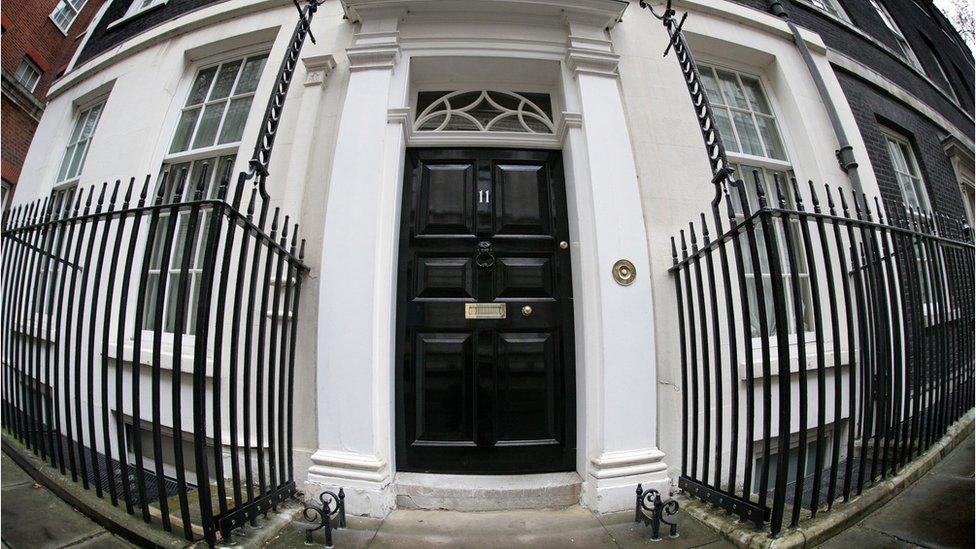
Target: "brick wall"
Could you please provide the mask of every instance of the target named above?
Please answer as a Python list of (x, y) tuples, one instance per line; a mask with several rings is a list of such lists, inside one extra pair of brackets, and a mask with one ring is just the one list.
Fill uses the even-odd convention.
[[(47, 92), (53, 82), (62, 75), (75, 51), (82, 41), (89, 24), (105, 0), (88, 0), (68, 29), (66, 34), (62, 32), (50, 17), (59, 0), (34, 0), (27, 2), (18, 2), (16, 8), (4, 10), (2, 16), (2, 34), (3, 46), (0, 50), (0, 64), (4, 72), (4, 90), (2, 100), (2, 113), (3, 121), (0, 139), (2, 143), (2, 163), (0, 169), (3, 181), (11, 187), (11, 197), (18, 181), (21, 168), (37, 125), (36, 118), (28, 114), (28, 110), (34, 111), (36, 117), (43, 106)], [(25, 57), (30, 59), (43, 71), (33, 93), (12, 80)]]
[[(868, 66), (911, 93), (923, 103), (935, 110), (966, 135), (974, 137), (973, 113), (974, 63), (972, 55), (941, 13), (927, 0), (879, 0), (893, 17), (919, 61), (928, 79), (921, 76), (894, 52), (900, 51), (895, 38), (868, 0), (838, 0), (859, 33), (800, 0), (784, 1), (794, 22), (819, 34), (828, 47)], [(880, 129), (885, 126), (905, 136), (913, 145), (933, 208), (942, 213), (960, 217), (964, 215), (963, 199), (951, 164), (942, 147), (941, 140), (947, 133), (917, 111), (853, 74), (838, 69), (837, 74), (855, 117), (884, 198), (901, 202), (901, 195)], [(771, 0), (735, 0), (740, 3), (768, 13)], [(950, 85), (959, 99), (958, 106), (939, 92)], [(950, 81), (948, 83), (937, 65), (937, 54)], [(880, 47), (863, 33), (888, 47)]]
[(928, 193), (929, 199), (934, 210), (958, 218), (964, 218), (963, 198), (950, 161), (943, 150), (942, 141), (945, 132), (914, 111), (899, 103), (888, 99), (855, 76), (845, 73), (839, 73), (838, 78), (854, 114), (883, 197), (898, 203), (903, 203), (881, 128), (886, 127), (907, 138), (913, 146)]

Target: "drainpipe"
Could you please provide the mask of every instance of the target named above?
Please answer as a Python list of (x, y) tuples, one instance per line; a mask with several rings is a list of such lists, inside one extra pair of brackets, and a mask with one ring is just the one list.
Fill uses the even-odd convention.
[(793, 35), (794, 41), (816, 85), (820, 97), (827, 111), (829, 119), (839, 147), (836, 154), (840, 167), (847, 175), (854, 191), (861, 194), (862, 189), (858, 172), (858, 164), (856, 160), (845, 130), (840, 121), (839, 115), (830, 97), (823, 77), (798, 29), (792, 21), (781, 0), (771, 0), (770, 12), (784, 20), (789, 27)]

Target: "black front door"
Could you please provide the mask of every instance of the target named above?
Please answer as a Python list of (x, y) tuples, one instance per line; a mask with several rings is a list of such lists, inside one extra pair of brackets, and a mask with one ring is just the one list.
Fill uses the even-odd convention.
[(560, 152), (492, 149), (415, 149), (407, 150), (399, 256), (397, 330), (397, 470), (450, 473), (532, 473), (575, 470), (575, 409), (571, 267), (562, 162)]

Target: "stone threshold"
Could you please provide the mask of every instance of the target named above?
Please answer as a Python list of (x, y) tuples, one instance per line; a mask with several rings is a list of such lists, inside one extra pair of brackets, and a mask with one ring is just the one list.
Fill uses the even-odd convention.
[[(180, 535), (182, 527), (177, 517), (171, 516), (173, 523), (173, 532), (164, 531), (160, 525), (158, 510), (150, 505), (150, 511), (154, 519), (150, 525), (144, 522), (139, 511), (132, 515), (127, 514), (121, 501), (119, 506), (113, 506), (108, 498), (98, 498), (93, 490), (85, 490), (81, 483), (72, 481), (69, 475), (62, 474), (7, 433), (3, 433), (0, 442), (3, 452), (37, 482), (72, 507), (112, 533), (140, 547), (167, 549), (194, 547), (207, 547), (204, 540), (188, 541)], [(225, 545), (218, 539), (218, 547), (227, 546), (244, 549), (263, 547), (292, 521), (298, 509), (297, 504), (290, 503), (279, 507), (279, 511), (269, 513), (266, 519), (259, 519), (257, 527), (248, 527), (244, 533), (236, 532), (231, 544)]]
[(498, 511), (522, 509), (561, 509), (579, 504), (582, 484), (580, 476), (575, 472), (514, 475), (467, 475), (411, 473), (399, 472), (394, 479), (397, 508), (404, 509), (469, 511)]
[(684, 495), (678, 497), (681, 510), (713, 529), (726, 540), (741, 548), (758, 549), (769, 549), (814, 547), (853, 526), (898, 495), (927, 473), (970, 434), (974, 431), (974, 419), (976, 411), (971, 410), (949, 427), (946, 434), (929, 449), (907, 465), (896, 475), (874, 484), (847, 502), (836, 502), (830, 512), (819, 511), (817, 517), (803, 521), (797, 529), (784, 528), (781, 537), (774, 539), (769, 537), (768, 530), (757, 531), (752, 523), (743, 522), (715, 507)]

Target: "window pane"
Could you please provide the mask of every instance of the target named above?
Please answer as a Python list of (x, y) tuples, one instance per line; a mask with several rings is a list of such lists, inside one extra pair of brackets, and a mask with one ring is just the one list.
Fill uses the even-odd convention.
[(253, 92), (256, 88), (267, 59), (266, 55), (261, 57), (248, 59), (243, 69), (234, 93), (239, 94)]
[(725, 71), (718, 70), (717, 72), (721, 88), (726, 99), (729, 105), (745, 109), (749, 109), (744, 93), (739, 84), (735, 74)]
[(74, 154), (69, 167), (67, 171), (66, 178), (72, 178), (77, 176), (80, 172), (83, 165), (83, 160), (87, 151), (88, 141), (80, 143), (75, 147)]
[(76, 145), (71, 145), (67, 148), (62, 161), (61, 166), (57, 178), (58, 182), (66, 180), (69, 166), (72, 158), (73, 158)]
[(165, 332), (175, 332), (177, 307), (176, 302), (178, 299), (178, 292), (180, 277), (178, 273), (171, 273), (167, 281), (167, 301), (165, 319)]
[(785, 160), (786, 158), (783, 148), (780, 136), (776, 127), (774, 119), (766, 117), (757, 114), (756, 118), (759, 125), (759, 129), (766, 148), (766, 156), (776, 159)]
[(716, 127), (720, 133), (728, 152), (740, 152), (740, 148), (737, 143), (735, 135), (733, 131), (727, 108), (720, 107), (713, 110), (716, 121)]
[(203, 102), (206, 96), (215, 75), (217, 68), (213, 67), (204, 70), (200, 72), (195, 80), (186, 104), (188, 106), (195, 105)]
[(193, 143), (193, 149), (214, 145), (219, 123), (226, 104), (220, 103), (207, 106), (204, 111), (195, 137)]
[(197, 118), (200, 112), (200, 107), (183, 112), (178, 123), (175, 136), (169, 152), (172, 153), (184, 151), (188, 148), (189, 144)]
[(733, 111), (733, 118), (740, 140), (743, 153), (759, 156), (763, 156), (764, 152), (761, 144), (759, 140), (759, 136), (751, 116), (741, 112)]
[(231, 101), (220, 135), (218, 142), (222, 144), (239, 141), (243, 132), (245, 122), (254, 96), (247, 96), (249, 97), (238, 98)]
[(765, 95), (757, 79), (742, 76), (742, 80), (746, 90), (749, 100), (752, 105), (753, 109), (764, 114), (772, 114)]
[(85, 122), (83, 130), (81, 134), (81, 139), (89, 139), (93, 134), (99, 118), (101, 110), (101, 104), (90, 109), (89, 114)]
[(147, 279), (146, 292), (144, 298), (145, 302), (145, 306), (143, 318), (143, 323), (144, 329), (150, 330), (154, 330), (156, 326), (154, 322), (157, 293), (159, 282), (159, 277), (158, 273), (150, 273)]
[(175, 232), (169, 264), (169, 268), (173, 270), (180, 270), (182, 263), (184, 250), (187, 240), (187, 232), (189, 227), (190, 215), (188, 211), (183, 211), (178, 214), (176, 232)]
[(82, 111), (79, 115), (74, 127), (70, 138), (68, 143), (75, 143), (79, 141), (82, 130), (85, 125), (89, 111)]
[(242, 61), (238, 60), (221, 65), (217, 79), (210, 94), (209, 101), (225, 98), (229, 95), (237, 75), (241, 62)]
[(712, 67), (702, 67), (700, 73), (703, 85), (708, 96), (711, 102), (724, 104), (725, 103), (721, 96), (717, 81), (714, 76)]

